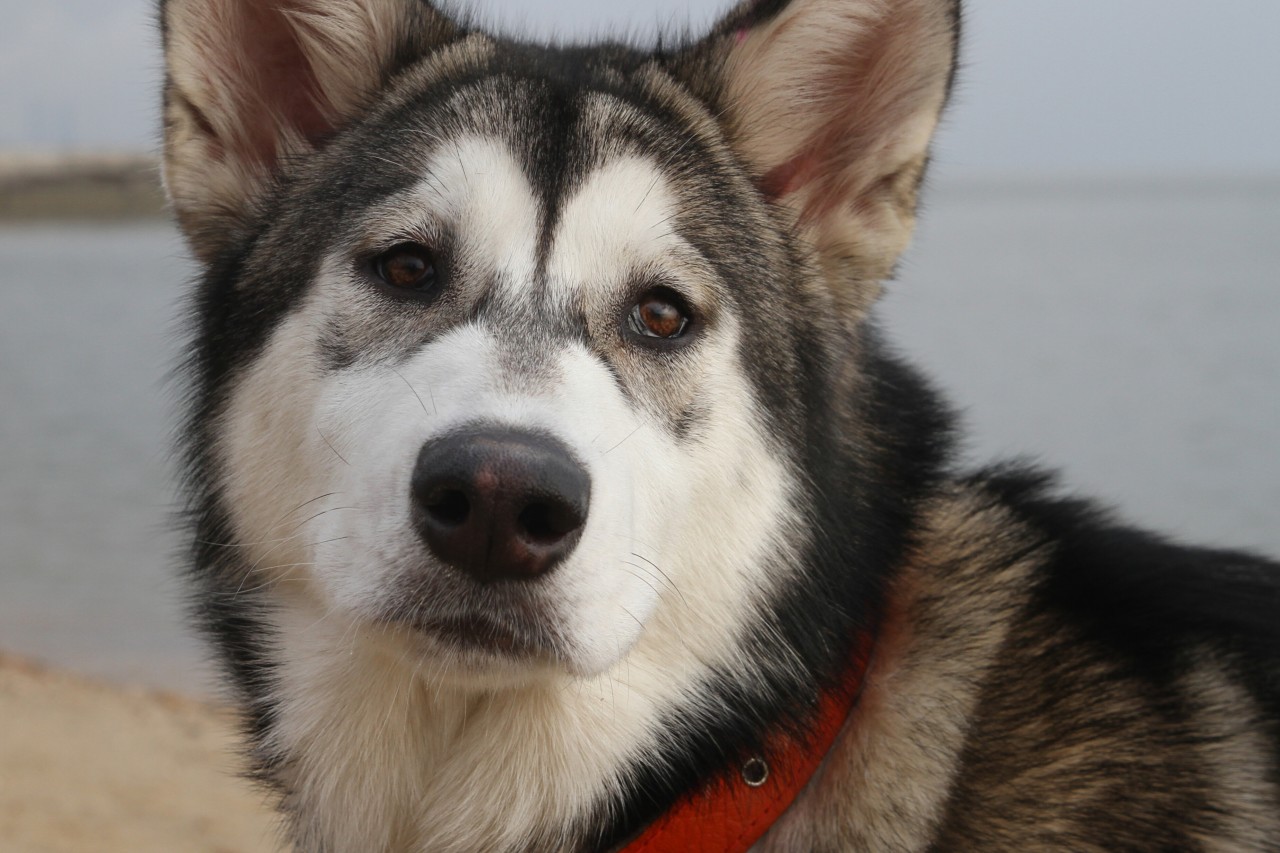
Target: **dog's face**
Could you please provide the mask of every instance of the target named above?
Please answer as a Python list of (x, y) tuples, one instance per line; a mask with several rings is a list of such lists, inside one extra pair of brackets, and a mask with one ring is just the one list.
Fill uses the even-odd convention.
[[(516, 134), (531, 132), (539, 140), (565, 131), (547, 119), (564, 93), (542, 85), (491, 81), (462, 89), (369, 132), (395, 141), (370, 152), (362, 140), (351, 149), (362, 176), (397, 188), (375, 199), (348, 200), (332, 224), (287, 221), (270, 228), (270, 259), (248, 261), (247, 287), (272, 288), (276, 263), (305, 270), (305, 286), (227, 402), (223, 483), (238, 535), (265, 542), (306, 531), (271, 557), (330, 607), (361, 622), (406, 626), (439, 662), (475, 671), (555, 665), (595, 672), (627, 653), (663, 593), (718, 599), (765, 584), (764, 577), (718, 578), (725, 571), (750, 575), (785, 533), (787, 480), (748, 366), (761, 322), (786, 323), (792, 296), (757, 283), (731, 288), (751, 241), (713, 242), (705, 221), (688, 221), (718, 180), (736, 192), (740, 217), (712, 211), (722, 232), (743, 236), (758, 205), (745, 182), (726, 169), (682, 175), (662, 169), (681, 145), (674, 131), (628, 145), (636, 111), (608, 94), (586, 95), (570, 164), (547, 163)], [(707, 547), (729, 536), (732, 555)], [(321, 184), (342, 178), (320, 169)], [(537, 176), (563, 168), (551, 182)]]
[(680, 647), (695, 660), (722, 659), (762, 598), (769, 597), (807, 537), (802, 449), (814, 403), (800, 392), (814, 371), (839, 371), (844, 359), (826, 350), (861, 313), (906, 241), (929, 136), (944, 98), (954, 39), (952, 4), (938, 0), (800, 0), (744, 4), (703, 42), (656, 56), (622, 48), (541, 50), (472, 33), (416, 0), (305, 0), (259, 5), (247, 0), (168, 0), (165, 15), (168, 61), (166, 178), (180, 219), (207, 268), (196, 443), (209, 469), (207, 510), (221, 517), (240, 552), (240, 587), (309, 602), (351, 630), (467, 683), (509, 683), (551, 672), (601, 673), (623, 660), (642, 637)]

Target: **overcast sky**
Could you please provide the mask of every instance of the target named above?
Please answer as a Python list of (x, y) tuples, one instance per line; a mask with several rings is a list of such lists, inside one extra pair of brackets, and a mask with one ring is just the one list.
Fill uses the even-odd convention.
[[(937, 151), (938, 164), (948, 175), (1128, 173), (1191, 173), (1280, 174), (1280, 0), (969, 0), (963, 81)], [(154, 0), (0, 0), (0, 148), (155, 148), (159, 50), (150, 17)], [(476, 4), (511, 32), (654, 32), (657, 25), (707, 25), (726, 2), (707, 0), (489, 0)]]

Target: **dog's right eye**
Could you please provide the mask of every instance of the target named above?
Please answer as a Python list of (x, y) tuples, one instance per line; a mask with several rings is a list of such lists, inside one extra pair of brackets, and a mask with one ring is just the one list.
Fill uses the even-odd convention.
[(686, 335), (692, 323), (691, 312), (683, 298), (673, 290), (659, 285), (645, 293), (631, 308), (626, 319), (626, 327), (634, 341), (647, 344), (674, 342)]
[(425, 246), (415, 243), (402, 243), (391, 248), (374, 258), (372, 262), (373, 271), (382, 282), (391, 288), (402, 291), (421, 294), (430, 290), (437, 281), (437, 266), (431, 251)]

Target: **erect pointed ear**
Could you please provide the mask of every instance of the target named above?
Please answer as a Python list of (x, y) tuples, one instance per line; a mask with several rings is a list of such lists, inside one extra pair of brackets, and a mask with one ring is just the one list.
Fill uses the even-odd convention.
[(731, 143), (754, 172), (762, 192), (788, 209), (828, 270), (875, 281), (886, 277), (908, 242), (913, 227), (917, 192), (925, 169), (930, 141), (950, 87), (959, 35), (959, 0), (748, 0), (732, 11), (711, 34), (678, 62), (675, 70), (722, 114)]
[(207, 261), (240, 225), (262, 188), (288, 160), (309, 152), (360, 112), (394, 69), (458, 35), (455, 25), (422, 0), (162, 0), (161, 13), (166, 63), (164, 176), (175, 211), (197, 254)]

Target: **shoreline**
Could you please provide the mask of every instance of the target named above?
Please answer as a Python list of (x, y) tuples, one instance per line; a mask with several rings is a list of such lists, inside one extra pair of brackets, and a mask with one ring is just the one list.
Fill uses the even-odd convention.
[[(0, 224), (27, 223), (169, 221), (170, 217), (161, 182), (160, 157), (142, 151), (0, 150)], [(1155, 197), (1246, 195), (1270, 198), (1280, 192), (1280, 174), (1269, 172), (1059, 172), (1043, 173), (1001, 172), (953, 173), (943, 168), (928, 183), (928, 197), (952, 197), (985, 201), (1046, 195), (1087, 197), (1098, 196)]]
[(0, 223), (31, 222), (163, 220), (167, 214), (160, 178), (159, 162), (154, 156), (138, 153), (89, 153), (11, 152), (0, 151)]
[(221, 706), (168, 691), (115, 685), (53, 668), (0, 651), (0, 817), (0, 850), (131, 852), (253, 853), (280, 850), (268, 796), (238, 775), (241, 766), (231, 712)]

